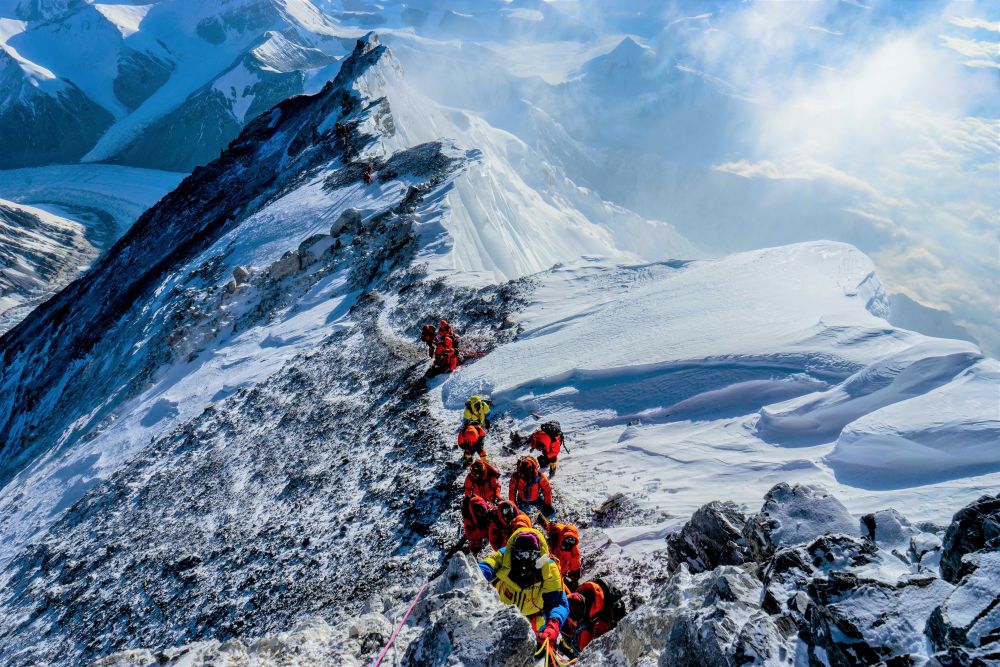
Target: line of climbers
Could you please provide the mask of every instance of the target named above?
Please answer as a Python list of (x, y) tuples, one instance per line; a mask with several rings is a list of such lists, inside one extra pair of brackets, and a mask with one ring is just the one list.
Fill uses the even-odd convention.
[[(555, 650), (573, 659), (593, 640), (613, 628), (625, 614), (624, 599), (616, 588), (598, 577), (580, 584), (581, 566), (578, 529), (573, 523), (556, 523), (550, 479), (554, 474), (564, 439), (559, 422), (545, 422), (528, 437), (512, 432), (509, 440), (514, 450), (525, 445), (539, 453), (537, 457), (525, 456), (519, 459), (509, 481), (507, 497), (503, 498), (500, 484), (501, 472), (490, 463), (485, 445), (490, 426), (490, 402), (481, 396), (473, 396), (466, 402), (458, 437), (458, 446), (469, 469), (465, 479), (461, 511), (468, 552), (475, 555), (490, 545), (491, 553), (479, 562), (480, 571), (496, 589), (502, 601), (516, 605), (532, 624), (541, 649), (554, 664), (568, 664), (557, 660)], [(533, 509), (538, 511), (536, 528), (527, 512)]]

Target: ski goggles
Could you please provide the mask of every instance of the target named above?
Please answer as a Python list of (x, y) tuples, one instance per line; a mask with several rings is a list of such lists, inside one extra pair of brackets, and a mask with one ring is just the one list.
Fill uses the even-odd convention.
[(525, 562), (537, 560), (540, 555), (540, 551), (536, 550), (518, 550), (514, 551), (514, 560)]
[(571, 549), (578, 544), (577, 538), (567, 537), (562, 540), (562, 545), (564, 549)]

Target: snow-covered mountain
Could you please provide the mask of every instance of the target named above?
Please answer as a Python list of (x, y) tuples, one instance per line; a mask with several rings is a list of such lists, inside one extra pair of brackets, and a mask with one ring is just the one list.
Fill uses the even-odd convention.
[[(1000, 481), (1000, 461), (990, 447), (1000, 427), (995, 408), (996, 364), (970, 343), (930, 339), (886, 323), (885, 298), (869, 258), (844, 243), (814, 242), (707, 260), (669, 226), (643, 219), (582, 189), (530, 146), (472, 114), (434, 103), (412, 88), (391, 52), (372, 35), (362, 38), (319, 94), (294, 96), (253, 119), (218, 158), (196, 170), (150, 210), (86, 273), (0, 338), (0, 661), (9, 664), (162, 664), (287, 651), (289, 662), (368, 663), (422, 583), (432, 579), (427, 598), (398, 639), (399, 664), (513, 663), (533, 646), (522, 618), (497, 603), (469, 560), (457, 555), (459, 461), (453, 438), (461, 404), (470, 392), (492, 393), (498, 410), (487, 447), (506, 472), (517, 455), (504, 449), (508, 429), (532, 427), (535, 412), (560, 419), (571, 438), (555, 487), (558, 515), (581, 524), (586, 573), (608, 575), (628, 588), (638, 619), (663, 618), (663, 594), (693, 589), (670, 541), (692, 510), (711, 498), (766, 506), (730, 513), (762, 533), (739, 546), (747, 599), (756, 591), (751, 570), (770, 561), (778, 548), (805, 549), (825, 532), (844, 532), (868, 555), (855, 514), (919, 498), (920, 539), (933, 543), (952, 513)], [(421, 323), (444, 317), (455, 323), (475, 360), (450, 377), (426, 380), (427, 355), (417, 340)], [(639, 624), (608, 636), (607, 657), (627, 664), (656, 659), (657, 628)], [(946, 631), (919, 648), (920, 628), (881, 657), (947, 650), (956, 635)], [(822, 571), (806, 572), (785, 588), (798, 605), (825, 610), (835, 601), (805, 593)], [(790, 610), (772, 646), (815, 653)], [(817, 522), (782, 542), (779, 518), (801, 516), (801, 504)], [(785, 481), (827, 484), (847, 507), (815, 489), (768, 490)], [(933, 557), (888, 570), (895, 577), (926, 572)], [(965, 578), (930, 583), (939, 605)], [(731, 605), (749, 632), (750, 605)]]
[(238, 134), (244, 124), (282, 99), (304, 91), (311, 76), (323, 81), (333, 74), (328, 69), (346, 50), (329, 19), (307, 0), (233, 0), (209, 3), (172, 0), (112, 3), (84, 0), (57, 3), (11, 2), (0, 6), (0, 75), (4, 96), (0, 101), (0, 168), (83, 160), (110, 162), (185, 172), (218, 156), (218, 151)]

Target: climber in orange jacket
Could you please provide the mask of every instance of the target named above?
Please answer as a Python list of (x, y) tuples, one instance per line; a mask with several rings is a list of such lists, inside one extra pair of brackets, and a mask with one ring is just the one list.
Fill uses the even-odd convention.
[(554, 509), (552, 505), (552, 497), (551, 486), (548, 479), (540, 470), (537, 460), (531, 456), (520, 459), (510, 482), (508, 498), (519, 507), (533, 506), (539, 509), (542, 515), (547, 519), (551, 519), (554, 515)]
[(496, 551), (506, 545), (514, 531), (520, 528), (532, 528), (531, 519), (524, 513), (519, 511), (515, 503), (509, 500), (504, 500), (497, 504), (488, 532), (488, 536), (491, 547)]
[(530, 449), (541, 452), (538, 458), (539, 467), (544, 470), (548, 466), (548, 477), (553, 477), (556, 471), (557, 461), (563, 442), (563, 436), (559, 422), (551, 421), (544, 424), (529, 436), (528, 443)]
[(446, 320), (441, 320), (438, 327), (437, 334), (438, 339), (450, 338), (452, 342), (453, 346), (457, 353), (460, 343), (460, 336)]
[(562, 638), (561, 646), (570, 658), (575, 658), (592, 641), (614, 628), (627, 611), (619, 590), (598, 578), (580, 585), (577, 591), (568, 595), (569, 616), (561, 628)]
[(494, 507), (484, 499), (476, 495), (463, 497), (462, 510), (463, 526), (468, 544), (468, 553), (475, 554), (482, 550), (488, 542), (488, 533)]
[(434, 362), (433, 367), (437, 373), (452, 372), (457, 368), (458, 362), (458, 356), (450, 336), (446, 336), (437, 338), (434, 353)]
[(479, 454), (481, 460), (488, 459), (488, 455), (485, 451), (484, 446), (487, 433), (482, 427), (476, 424), (468, 424), (459, 431), (457, 442), (458, 446), (463, 452), (463, 461), (466, 466), (471, 464), (475, 454)]
[(464, 496), (478, 495), (490, 503), (501, 502), (501, 492), (499, 480), (500, 472), (483, 458), (472, 462), (464, 483)]
[(436, 332), (435, 327), (431, 324), (426, 324), (422, 327), (420, 340), (427, 346), (428, 356), (433, 358), (435, 353), (436, 341)]
[(550, 554), (559, 564), (564, 583), (570, 593), (576, 589), (579, 581), (581, 569), (581, 557), (579, 549), (579, 530), (574, 524), (564, 524), (553, 522), (544, 522), (547, 540), (550, 546)]

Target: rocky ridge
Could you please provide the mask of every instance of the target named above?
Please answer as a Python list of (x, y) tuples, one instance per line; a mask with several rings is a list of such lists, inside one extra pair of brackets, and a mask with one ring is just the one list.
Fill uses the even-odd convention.
[[(986, 496), (958, 512), (947, 531), (928, 525), (914, 526), (894, 510), (880, 511), (855, 521), (838, 500), (818, 487), (778, 484), (767, 495), (761, 511), (748, 517), (731, 504), (712, 503), (700, 509), (681, 531), (668, 538), (669, 561), (677, 567), (666, 584), (630, 613), (617, 629), (594, 643), (581, 658), (579, 665), (799, 665), (845, 667), (856, 665), (925, 665), (939, 667), (996, 664), (1000, 654), (1000, 558), (993, 536), (1000, 514), (997, 497)], [(955, 577), (949, 563), (961, 563), (961, 577)]]

